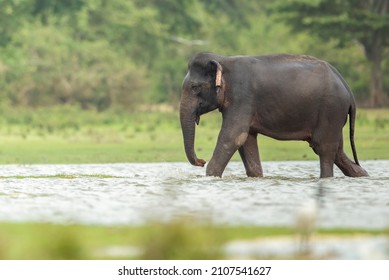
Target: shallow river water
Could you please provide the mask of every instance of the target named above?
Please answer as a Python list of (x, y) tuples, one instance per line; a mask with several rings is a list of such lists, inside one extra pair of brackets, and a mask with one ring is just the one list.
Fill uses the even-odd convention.
[(372, 175), (365, 178), (346, 178), (337, 170), (334, 178), (319, 180), (319, 164), (315, 161), (300, 162), (263, 162), (265, 177), (260, 179), (247, 178), (242, 164), (234, 161), (228, 165), (223, 178), (204, 177), (205, 169), (191, 166), (187, 163), (103, 164), (57, 165), (0, 165), (0, 221), (22, 221), (110, 225), (137, 225), (152, 221), (167, 221), (181, 217), (193, 217), (203, 222), (225, 225), (243, 225), (286, 226), (293, 225), (298, 211), (307, 200), (316, 199), (318, 206), (317, 225), (322, 228), (335, 227), (343, 227), (377, 229), (389, 228), (389, 161), (365, 161), (360, 164)]

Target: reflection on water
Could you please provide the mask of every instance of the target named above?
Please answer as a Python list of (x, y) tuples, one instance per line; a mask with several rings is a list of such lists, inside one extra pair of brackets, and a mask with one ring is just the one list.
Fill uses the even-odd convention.
[(246, 178), (242, 163), (234, 162), (229, 164), (222, 179), (203, 176), (206, 170), (191, 166), (187, 163), (116, 164), (54, 165), (4, 165), (0, 167), (0, 221), (44, 221), (58, 223), (70, 223), (116, 225), (133, 225), (155, 220), (168, 221), (177, 217), (188, 216), (216, 224), (243, 225), (293, 225), (296, 211), (306, 201), (320, 196), (317, 226), (325, 227), (387, 228), (389, 224), (389, 161), (370, 161), (362, 162), (363, 167), (370, 173), (371, 177), (363, 178), (346, 178), (338, 171), (335, 178), (318, 180), (319, 168), (318, 162), (311, 162), (264, 162), (263, 166), (266, 177), (261, 179)]

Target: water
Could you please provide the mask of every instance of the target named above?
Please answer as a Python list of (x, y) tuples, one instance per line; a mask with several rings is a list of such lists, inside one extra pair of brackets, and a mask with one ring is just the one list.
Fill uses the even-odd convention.
[(307, 200), (318, 198), (319, 208), (316, 225), (323, 228), (340, 227), (355, 228), (380, 229), (389, 228), (389, 161), (366, 161), (361, 164), (372, 176), (364, 178), (346, 178), (337, 170), (334, 178), (319, 180), (319, 165), (317, 161), (308, 162), (264, 162), (263, 167), (266, 177), (261, 179), (247, 178), (242, 164), (234, 161), (228, 165), (223, 178), (204, 177), (205, 169), (191, 166), (187, 163), (111, 164), (55, 165), (0, 165), (0, 221), (18, 221), (111, 225), (138, 225), (153, 221), (167, 221), (182, 217), (193, 217), (203, 222), (224, 225), (290, 226), (294, 224), (297, 212)]
[[(327, 237), (313, 237), (310, 242), (309, 250), (304, 253), (305, 258), (312, 259), (336, 259), (359, 260), (389, 260), (389, 241), (387, 237), (383, 236), (329, 236)], [(266, 259), (292, 259), (302, 254), (299, 248), (299, 244), (295, 238), (285, 237), (275, 237), (271, 238), (265, 238), (249, 240), (235, 240), (228, 243), (224, 246), (224, 253), (232, 259), (255, 259), (259, 258)]]

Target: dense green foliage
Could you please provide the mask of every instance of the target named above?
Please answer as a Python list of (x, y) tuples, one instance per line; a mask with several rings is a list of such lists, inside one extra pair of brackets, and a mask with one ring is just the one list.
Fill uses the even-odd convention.
[[(93, 108), (102, 111), (114, 105), (135, 108), (139, 102), (153, 103), (166, 102), (176, 105), (179, 99), (181, 82), (185, 74), (187, 61), (194, 52), (206, 50), (227, 55), (240, 54), (260, 54), (281, 52), (310, 54), (329, 61), (336, 66), (349, 82), (360, 102), (368, 99), (370, 66), (359, 43), (350, 40), (339, 49), (338, 32), (324, 43), (319, 36), (311, 36), (303, 32), (294, 34), (290, 24), (282, 20), (283, 14), (275, 11), (274, 5), (295, 2), (280, 0), (274, 1), (230, 0), (226, 1), (186, 0), (153, 0), (149, 1), (131, 0), (0, 0), (0, 103), (4, 106), (22, 106), (34, 107), (67, 104), (75, 104), (84, 109)], [(385, 91), (389, 89), (389, 64), (386, 48), (383, 53), (382, 72), (386, 78)], [(357, 23), (371, 22), (362, 16)], [(326, 0), (312, 2), (343, 2)]]

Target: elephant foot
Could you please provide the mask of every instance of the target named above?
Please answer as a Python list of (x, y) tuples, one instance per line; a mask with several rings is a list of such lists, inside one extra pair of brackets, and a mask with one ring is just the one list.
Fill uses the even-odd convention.
[(360, 166), (354, 163), (352, 163), (347, 169), (345, 168), (341, 169), (343, 173), (347, 176), (352, 177), (364, 177), (369, 176), (369, 175), (366, 170), (365, 170)]
[(263, 175), (262, 171), (258, 170), (253, 170), (255, 171), (246, 171), (247, 176), (250, 177), (263, 177)]
[(335, 163), (343, 173), (345, 175), (351, 177), (362, 177), (369, 176), (369, 175), (366, 170), (365, 170), (359, 165), (353, 162), (343, 153), (341, 153), (336, 159)]
[(221, 178), (222, 177), (222, 173), (216, 172), (211, 172), (207, 171), (206, 174), (206, 176), (217, 177)]
[(208, 164), (206, 170), (206, 176), (221, 177), (223, 177), (222, 176), (224, 169), (219, 166), (215, 166), (217, 165), (213, 164), (212, 159)]

